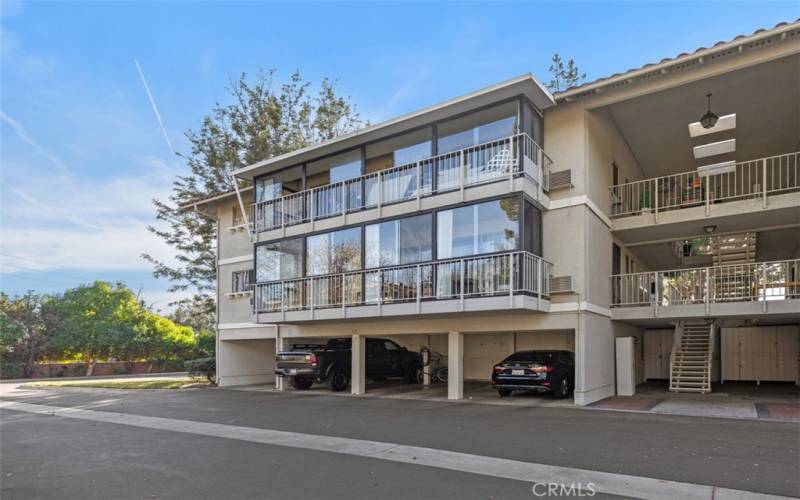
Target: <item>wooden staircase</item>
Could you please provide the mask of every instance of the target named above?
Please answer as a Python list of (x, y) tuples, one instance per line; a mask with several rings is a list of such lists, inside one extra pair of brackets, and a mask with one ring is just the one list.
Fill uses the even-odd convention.
[(711, 393), (711, 376), (714, 348), (714, 339), (715, 323), (709, 324), (704, 321), (680, 322), (676, 324), (670, 360), (670, 380), (669, 391), (674, 392)]

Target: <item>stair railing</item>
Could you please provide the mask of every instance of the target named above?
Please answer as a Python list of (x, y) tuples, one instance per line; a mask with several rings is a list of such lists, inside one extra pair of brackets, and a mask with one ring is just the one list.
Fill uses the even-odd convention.
[(683, 331), (683, 322), (676, 322), (675, 329), (673, 335), (673, 343), (671, 349), (670, 357), (669, 374), (669, 386), (671, 390), (673, 387), (673, 375), (677, 352), (680, 347), (682, 341)]
[(712, 369), (715, 350), (715, 332), (717, 327), (717, 323), (715, 320), (709, 327), (709, 335), (708, 356), (706, 369), (707, 375), (708, 392), (710, 393), (711, 391)]

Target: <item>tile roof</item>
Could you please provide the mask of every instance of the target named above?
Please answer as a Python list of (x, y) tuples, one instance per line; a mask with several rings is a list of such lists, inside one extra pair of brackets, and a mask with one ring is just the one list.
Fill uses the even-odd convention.
[(759, 29), (748, 35), (739, 35), (730, 40), (724, 41), (719, 41), (709, 47), (700, 47), (689, 53), (684, 52), (673, 57), (665, 58), (656, 63), (648, 63), (638, 68), (634, 68), (605, 77), (573, 86), (561, 91), (554, 93), (554, 98), (558, 99), (564, 97), (568, 94), (573, 95), (577, 93), (581, 89), (612, 81), (621, 77), (659, 66), (665, 65), (676, 62), (685, 58), (698, 57), (711, 50), (730, 44), (777, 31), (787, 27), (796, 26), (800, 29), (800, 17), (792, 22), (782, 22), (769, 29), (763, 28)]

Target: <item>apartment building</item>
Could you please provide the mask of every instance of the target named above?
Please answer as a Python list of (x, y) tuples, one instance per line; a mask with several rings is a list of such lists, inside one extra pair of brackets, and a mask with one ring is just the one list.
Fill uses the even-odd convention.
[(797, 382), (800, 335), (800, 23), (794, 21), (552, 94), (529, 74), (289, 154), (265, 160), (233, 172), (249, 187), (186, 205), (218, 220), (218, 377), (220, 385), (283, 383), (273, 375), (275, 353), (296, 344), (342, 337), (353, 338), (352, 393), (364, 393), (364, 337), (389, 338), (413, 351), (425, 347), (447, 355), (449, 399), (464, 398), (464, 380), (489, 381), (493, 365), (515, 351), (526, 349), (565, 349), (575, 352), (574, 404), (583, 405), (616, 394), (616, 338), (632, 339), (634, 381), (665, 379), (673, 391), (711, 392), (711, 382), (736, 380)]

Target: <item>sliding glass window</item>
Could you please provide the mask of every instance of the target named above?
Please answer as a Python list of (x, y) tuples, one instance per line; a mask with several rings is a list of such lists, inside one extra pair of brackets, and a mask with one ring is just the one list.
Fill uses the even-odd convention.
[(256, 281), (261, 282), (274, 281), (286, 279), (298, 278), (302, 276), (302, 269), (303, 249), (302, 238), (284, 240), (256, 246)]
[(355, 149), (347, 152), (329, 157), (307, 164), (307, 188), (316, 188), (313, 201), (315, 218), (322, 218), (341, 213), (343, 209), (350, 211), (362, 208), (363, 190), (362, 183), (358, 178), (362, 173), (361, 149)]
[(429, 261), (432, 257), (432, 214), (425, 214), (417, 216), (369, 225), (365, 227), (366, 268), (372, 268), (415, 263)]
[(519, 201), (516, 197), (498, 200), (437, 212), (437, 259), (443, 259), (514, 250), (519, 248)]
[(357, 227), (307, 237), (306, 258), (306, 270), (308, 276), (346, 272), (361, 269), (361, 229)]
[(441, 154), (462, 149), (514, 135), (518, 129), (518, 100), (506, 103), (473, 113), (439, 124), (437, 128), (438, 135), (437, 148), (437, 153)]
[(422, 194), (430, 193), (431, 186), (431, 164), (422, 164), (422, 176), (417, 180), (417, 167), (416, 162), (429, 158), (432, 154), (432, 128), (425, 128), (419, 130), (380, 141), (366, 146), (366, 153), (365, 174), (375, 174), (382, 171), (380, 184), (378, 175), (369, 176), (365, 180), (365, 194), (367, 206), (376, 206), (378, 202), (389, 203), (415, 198), (418, 183)]

